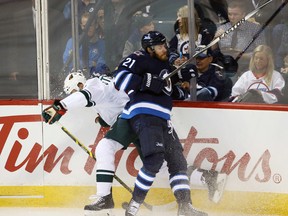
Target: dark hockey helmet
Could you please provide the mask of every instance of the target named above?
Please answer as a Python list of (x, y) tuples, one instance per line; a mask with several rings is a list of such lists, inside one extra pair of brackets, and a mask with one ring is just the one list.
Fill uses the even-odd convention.
[(141, 42), (142, 47), (146, 52), (147, 50), (147, 48), (150, 47), (157, 45), (165, 44), (166, 42), (166, 37), (161, 33), (157, 31), (149, 31), (148, 33), (143, 35)]

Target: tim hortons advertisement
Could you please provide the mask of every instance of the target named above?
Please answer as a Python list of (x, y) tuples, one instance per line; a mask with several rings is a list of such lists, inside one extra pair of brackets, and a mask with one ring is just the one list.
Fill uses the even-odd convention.
[[(194, 165), (207, 169), (213, 169), (228, 174), (226, 190), (237, 191), (288, 193), (287, 152), (287, 131), (288, 113), (284, 112), (268, 111), (197, 108), (185, 108), (177, 107), (173, 109), (172, 122), (178, 134), (184, 149), (184, 153), (189, 165)], [(76, 185), (91, 186), (95, 185), (95, 173), (96, 161), (92, 158), (69, 137), (60, 127), (63, 126), (90, 150), (94, 152), (98, 142), (103, 136), (107, 130), (94, 122), (96, 114), (93, 109), (89, 108), (69, 112), (60, 119), (60, 124), (49, 125), (42, 122), (41, 113), (43, 106), (39, 105), (13, 106), (0, 106), (0, 158), (1, 186), (34, 185)], [(129, 185), (133, 187), (134, 180), (141, 163), (135, 147), (131, 145), (127, 150), (118, 152), (116, 156), (117, 175)], [(169, 187), (168, 180), (168, 175), (164, 168), (160, 173), (153, 187)], [(119, 184), (115, 181), (115, 185)]]

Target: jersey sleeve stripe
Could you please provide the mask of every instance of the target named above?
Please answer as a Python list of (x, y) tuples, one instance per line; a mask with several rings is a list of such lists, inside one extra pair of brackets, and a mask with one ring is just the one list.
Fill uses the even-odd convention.
[(132, 74), (128, 71), (125, 70), (120, 72), (116, 75), (115, 81), (115, 85), (117, 89), (125, 91), (126, 89), (127, 91), (127, 88), (131, 79), (132, 79)]
[(83, 94), (84, 94), (85, 97), (87, 101), (87, 103), (86, 107), (91, 107), (96, 105), (96, 103), (95, 102), (91, 100), (91, 93), (87, 90), (83, 90), (79, 91)]

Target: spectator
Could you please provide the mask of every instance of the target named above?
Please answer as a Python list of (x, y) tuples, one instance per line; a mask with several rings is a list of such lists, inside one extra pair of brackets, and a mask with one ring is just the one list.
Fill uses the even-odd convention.
[[(222, 53), (224, 54), (233, 56), (235, 59), (239, 55), (241, 51), (245, 49), (250, 41), (253, 37), (260, 29), (260, 25), (250, 21), (246, 21), (238, 27), (231, 33), (227, 35), (219, 41), (218, 45)], [(234, 1), (236, 0), (228, 2), (228, 14), (229, 22), (225, 24), (218, 27), (215, 37), (217, 37), (222, 34), (243, 18), (245, 17), (246, 13), (246, 8), (244, 2), (240, 1)], [(249, 63), (250, 57), (251, 59), (252, 52), (257, 46), (261, 44), (265, 44), (265, 36), (263, 31), (255, 41), (251, 45), (238, 61), (239, 67), (238, 72), (240, 76), (243, 71), (248, 70)]]
[[(94, 73), (103, 73), (103, 69), (108, 68), (105, 65), (104, 55), (105, 47), (104, 39), (103, 30), (100, 23), (102, 22), (103, 14), (103, 10), (99, 10), (97, 20), (92, 21), (90, 26), (87, 32), (87, 40), (82, 40), (85, 41), (81, 44), (79, 52), (80, 52), (80, 70), (87, 69), (91, 72), (90, 76)], [(65, 50), (63, 56), (63, 61), (65, 65), (68, 60), (72, 54), (72, 37), (67, 42)], [(84, 29), (88, 21), (90, 14), (86, 11), (81, 18), (81, 28)], [(69, 69), (71, 72), (72, 66), (70, 63)], [(86, 45), (84, 42), (88, 43)]]
[(281, 70), (281, 69), (283, 66), (283, 60), (286, 54), (287, 56), (288, 52), (288, 22), (287, 19), (284, 23), (280, 23), (274, 26), (276, 27), (273, 28), (272, 39), (273, 47), (275, 59), (275, 66), (276, 70)]
[(125, 44), (125, 45), (122, 56), (124, 58), (126, 57), (135, 51), (140, 49), (141, 47), (141, 40), (142, 36), (150, 31), (153, 31), (155, 27), (154, 28), (153, 20), (152, 16), (151, 16), (148, 14), (140, 11), (136, 13), (133, 18), (134, 21), (132, 26), (134, 27), (132, 33), (129, 37)]
[[(219, 101), (223, 100), (231, 94), (232, 82), (227, 76), (227, 79), (223, 73), (223, 67), (219, 65), (213, 63), (213, 54), (210, 48), (209, 50), (200, 54), (196, 57), (196, 66), (198, 70), (197, 85), (197, 101)], [(181, 85), (183, 91), (185, 96), (186, 94), (188, 99), (190, 90), (190, 82), (184, 81)]]
[[(119, 63), (121, 61), (125, 43), (129, 37), (131, 30), (132, 18), (134, 14), (138, 11), (142, 11), (146, 6), (150, 4), (151, 0), (143, 0), (139, 1), (131, 0), (104, 0), (105, 22), (105, 43), (106, 51), (105, 53), (107, 66), (113, 71)], [(117, 44), (117, 46), (114, 45)]]
[(288, 104), (288, 84), (287, 86), (288, 78), (288, 55), (287, 53), (283, 60), (284, 64), (283, 62), (283, 67), (281, 68), (281, 72), (283, 77), (285, 81), (285, 85), (282, 91), (284, 96), (283, 101), (280, 102), (283, 103)]
[(241, 76), (235, 84), (232, 89), (231, 100), (235, 102), (255, 102), (272, 104), (281, 101), (282, 97), (282, 90), (286, 83), (280, 73), (274, 70), (274, 65), (271, 48), (265, 45), (260, 45), (255, 48), (250, 61), (249, 70), (241, 75)]
[(283, 60), (284, 63), (282, 68), (281, 69), (281, 73), (283, 73), (287, 74), (288, 72), (288, 55), (287, 53)]
[[(99, 40), (101, 40), (101, 42), (105, 48), (105, 44), (104, 27), (104, 10), (102, 9), (100, 9), (97, 13), (96, 34)], [(98, 74), (109, 74), (111, 73), (110, 68), (105, 64), (101, 63), (97, 65), (90, 68), (90, 77), (93, 77), (97, 75)], [(102, 58), (106, 57), (104, 53)], [(104, 48), (104, 52), (105, 54), (105, 50)], [(101, 60), (102, 62), (102, 59)]]
[[(171, 55), (169, 61), (177, 67), (185, 62), (189, 57), (189, 40), (188, 17), (188, 10), (189, 10), (187, 5), (186, 5), (178, 9), (177, 16), (177, 20), (175, 24), (175, 35), (169, 42), (170, 51), (174, 54), (175, 53), (177, 55)], [(210, 19), (206, 18), (200, 19), (196, 10), (194, 10), (195, 16), (195, 33), (194, 37), (196, 46), (209, 44), (214, 37), (216, 30), (216, 26)]]
[(97, 18), (96, 29), (96, 33), (99, 39), (104, 39), (104, 11), (103, 9), (99, 9), (97, 13)]
[[(89, 9), (95, 5), (96, 1), (94, 0), (78, 0), (78, 10), (79, 18), (81, 18), (82, 14), (89, 11)], [(64, 7), (63, 12), (63, 14), (65, 19), (71, 19), (71, 0), (69, 0)], [(79, 21), (81, 21), (80, 19)]]

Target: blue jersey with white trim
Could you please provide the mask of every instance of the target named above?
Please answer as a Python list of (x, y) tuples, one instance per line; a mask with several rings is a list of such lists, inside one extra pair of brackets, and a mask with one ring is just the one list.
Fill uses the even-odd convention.
[(141, 91), (141, 86), (144, 78), (144, 74), (149, 73), (154, 74), (159, 76), (162, 70), (168, 70), (170, 73), (170, 66), (168, 61), (162, 61), (156, 58), (151, 57), (148, 53), (142, 50), (140, 50), (133, 53), (123, 60), (120, 64), (118, 68), (115, 72), (115, 84), (116, 88), (120, 90), (124, 90), (129, 96), (130, 100), (126, 105), (121, 115), (122, 118), (126, 119), (130, 119), (137, 115), (142, 114), (147, 114), (160, 117), (169, 121), (170, 117), (172, 108), (172, 100), (171, 96), (164, 93), (156, 94), (146, 91)]

